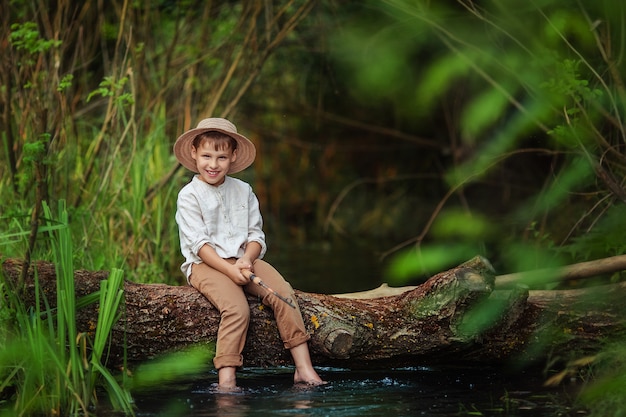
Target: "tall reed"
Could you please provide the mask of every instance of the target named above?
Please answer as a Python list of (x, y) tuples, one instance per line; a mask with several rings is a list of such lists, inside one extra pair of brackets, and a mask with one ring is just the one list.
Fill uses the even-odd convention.
[(34, 279), (35, 305), (29, 309), (11, 291), (5, 291), (2, 303), (14, 312), (14, 326), (9, 326), (10, 320), (3, 321), (3, 332), (7, 335), (0, 356), (0, 392), (3, 397), (8, 395), (6, 390), (11, 389), (14, 393), (8, 399), (14, 415), (89, 415), (97, 401), (96, 388), (102, 386), (107, 390), (112, 407), (127, 414), (133, 414), (132, 402), (129, 391), (123, 387), (105, 366), (107, 340), (113, 326), (119, 317), (123, 299), (123, 272), (118, 269), (113, 270), (107, 279), (102, 281), (98, 296), (99, 302), (99, 314), (94, 337), (78, 332), (76, 324), (77, 308), (93, 301), (95, 294), (90, 295), (88, 300), (77, 300), (74, 289), (73, 251), (69, 228), (68, 216), (64, 201), (59, 201), (56, 217), (47, 203), (43, 205), (45, 217), (40, 230), (48, 235), (56, 268), (56, 307), (52, 308), (50, 302), (40, 289), (36, 269)]

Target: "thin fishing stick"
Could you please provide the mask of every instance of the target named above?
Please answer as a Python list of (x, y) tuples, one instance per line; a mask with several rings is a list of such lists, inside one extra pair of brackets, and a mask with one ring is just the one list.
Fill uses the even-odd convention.
[(290, 306), (295, 309), (296, 307), (292, 300), (281, 295), (279, 293), (268, 286), (257, 276), (249, 270), (243, 270), (242, 272), (244, 276), (248, 278), (253, 282), (258, 285), (264, 288), (278, 298), (286, 303)]

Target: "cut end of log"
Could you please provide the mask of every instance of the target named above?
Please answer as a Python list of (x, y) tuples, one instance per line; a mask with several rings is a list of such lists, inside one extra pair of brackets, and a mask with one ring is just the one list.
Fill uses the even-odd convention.
[(327, 335), (324, 341), (324, 346), (332, 357), (343, 359), (349, 358), (349, 353), (353, 344), (353, 334), (344, 329), (336, 329)]

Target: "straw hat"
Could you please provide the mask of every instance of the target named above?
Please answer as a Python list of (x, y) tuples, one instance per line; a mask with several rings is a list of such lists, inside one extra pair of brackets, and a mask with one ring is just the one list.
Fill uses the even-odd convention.
[(236, 160), (232, 163), (228, 172), (230, 174), (239, 172), (251, 165), (255, 158), (256, 154), (256, 149), (253, 143), (244, 136), (238, 133), (235, 125), (226, 119), (220, 118), (208, 118), (200, 121), (197, 127), (189, 130), (179, 136), (174, 145), (173, 150), (176, 157), (181, 164), (191, 171), (198, 172), (196, 165), (196, 161), (191, 157), (192, 144), (195, 137), (200, 134), (209, 131), (215, 131), (220, 132), (232, 137), (237, 141)]

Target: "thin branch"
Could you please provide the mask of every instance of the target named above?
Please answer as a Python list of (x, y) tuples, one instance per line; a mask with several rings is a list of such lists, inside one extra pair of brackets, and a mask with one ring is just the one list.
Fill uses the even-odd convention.
[(509, 288), (514, 286), (531, 276), (534, 277), (541, 276), (553, 282), (573, 280), (592, 277), (621, 271), (626, 270), (626, 255), (619, 255), (611, 257), (590, 261), (569, 265), (559, 268), (554, 268), (514, 273), (502, 275), (496, 277), (496, 285), (498, 289)]

